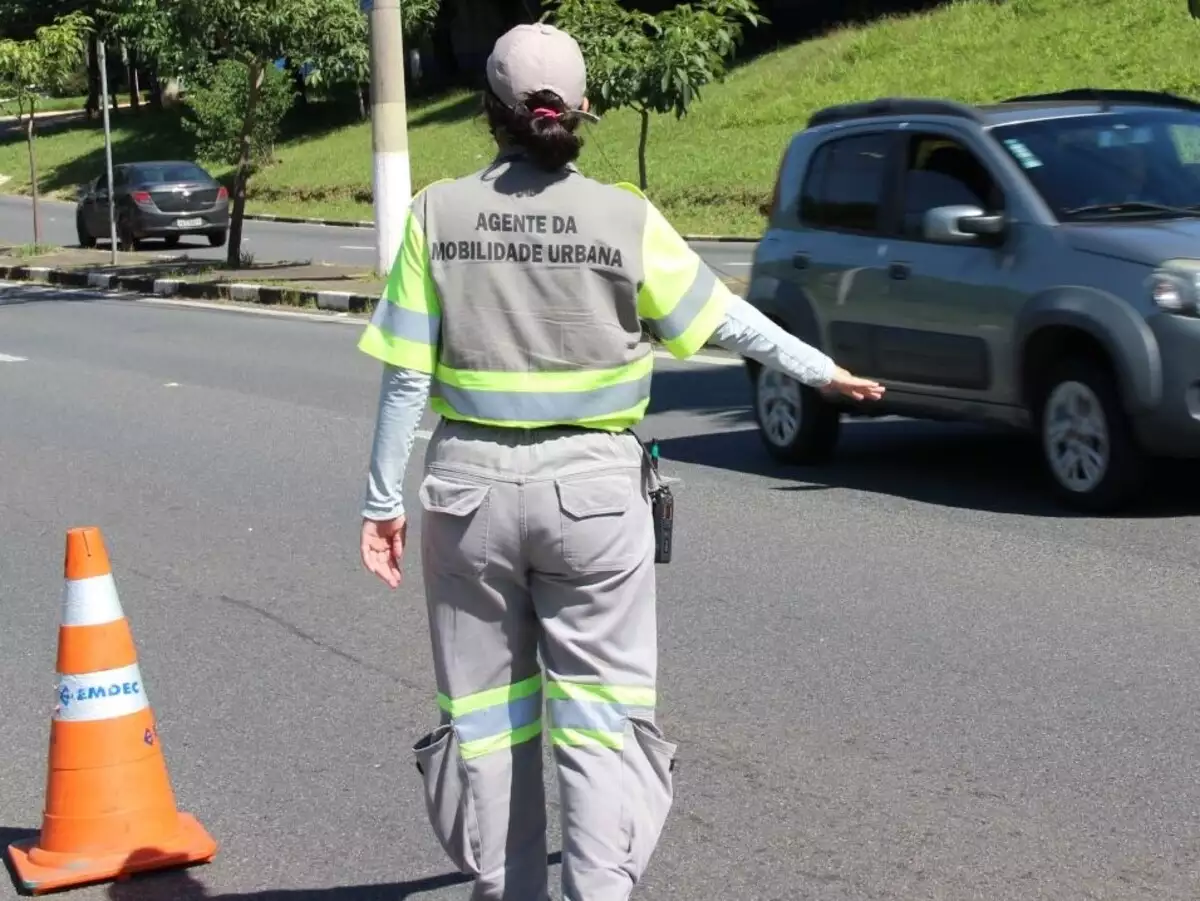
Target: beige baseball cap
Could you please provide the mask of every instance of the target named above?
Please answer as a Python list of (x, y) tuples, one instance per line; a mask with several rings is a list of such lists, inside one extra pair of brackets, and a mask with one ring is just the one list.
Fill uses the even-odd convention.
[(594, 120), (598, 118), (581, 110), (585, 97), (587, 77), (586, 65), (578, 43), (567, 33), (547, 23), (517, 25), (498, 39), (487, 61), (486, 72), (489, 85), (501, 102), (510, 107), (515, 107), (528, 95), (545, 89), (560, 96), (569, 111)]

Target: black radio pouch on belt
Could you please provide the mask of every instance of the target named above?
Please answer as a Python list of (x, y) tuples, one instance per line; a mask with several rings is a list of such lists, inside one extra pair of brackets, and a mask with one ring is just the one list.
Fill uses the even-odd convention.
[(652, 476), (652, 486), (649, 493), (651, 502), (655, 542), (655, 563), (660, 564), (670, 563), (672, 557), (673, 539), (674, 501), (670, 487), (660, 482), (658, 478), (659, 447), (656, 439), (642, 445), (647, 453)]

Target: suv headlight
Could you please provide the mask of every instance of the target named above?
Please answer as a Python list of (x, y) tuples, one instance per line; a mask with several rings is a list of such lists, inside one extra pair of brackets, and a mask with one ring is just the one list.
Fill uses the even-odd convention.
[(1172, 260), (1164, 263), (1149, 279), (1149, 289), (1154, 303), (1164, 311), (1184, 316), (1200, 317), (1200, 260)]

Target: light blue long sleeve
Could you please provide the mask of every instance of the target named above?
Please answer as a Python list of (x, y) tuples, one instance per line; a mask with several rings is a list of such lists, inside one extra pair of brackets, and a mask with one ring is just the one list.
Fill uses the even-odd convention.
[[(362, 516), (372, 520), (391, 520), (404, 514), (403, 481), (418, 429), (431, 389), (431, 378), (425, 374), (388, 365), (384, 369), (379, 398), (378, 413)], [(740, 297), (731, 296), (725, 317), (710, 339), (712, 343), (789, 375), (804, 384), (815, 387), (825, 386), (831, 380), (835, 365), (831, 358), (785, 331)]]
[(404, 514), (402, 489), (403, 480), (419, 426), (430, 392), (431, 382), (430, 375), (385, 364), (380, 391), (376, 426), (362, 514), (364, 518), (381, 521), (394, 519)]
[(729, 298), (725, 317), (714, 333), (710, 341), (725, 349), (756, 361), (769, 368), (781, 371), (809, 387), (823, 387), (831, 381), (836, 365), (830, 357), (787, 332), (742, 298), (733, 295)]

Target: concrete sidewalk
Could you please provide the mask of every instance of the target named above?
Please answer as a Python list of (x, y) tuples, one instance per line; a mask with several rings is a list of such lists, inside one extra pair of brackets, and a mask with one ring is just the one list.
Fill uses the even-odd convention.
[(338, 312), (363, 313), (370, 310), (384, 289), (384, 282), (367, 267), (331, 264), (275, 262), (253, 264), (244, 268), (229, 269), (221, 261), (192, 259), (186, 257), (131, 260), (112, 265), (109, 250), (59, 249), (36, 255), (21, 253), (19, 247), (0, 248), (0, 277), (72, 286), (121, 289), (162, 296), (176, 296), (194, 299), (227, 300), (323, 309)]

